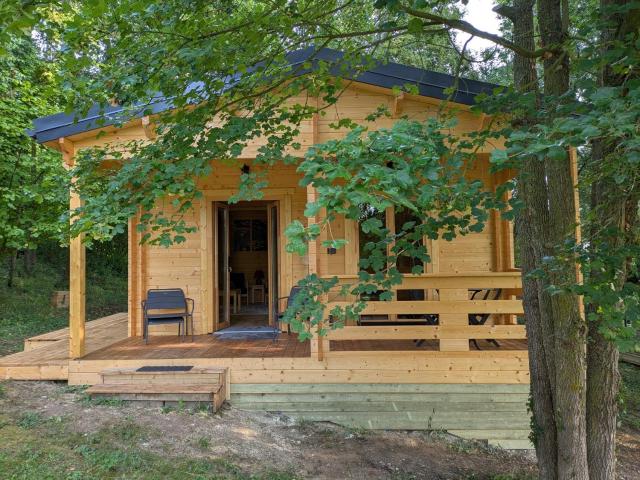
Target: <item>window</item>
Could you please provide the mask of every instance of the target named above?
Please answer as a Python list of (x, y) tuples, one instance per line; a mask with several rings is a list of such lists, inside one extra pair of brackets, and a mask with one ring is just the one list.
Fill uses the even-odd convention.
[[(383, 228), (388, 226), (392, 234), (401, 233), (403, 230), (403, 226), (409, 222), (414, 222), (418, 223), (421, 221), (414, 213), (407, 210), (399, 210), (394, 211), (390, 208), (385, 211), (381, 211), (370, 205), (366, 204), (360, 206), (361, 213), (359, 220), (359, 259), (369, 259), (371, 253), (366, 247), (367, 243), (380, 241), (379, 235), (369, 232), (367, 228), (363, 229), (363, 225), (367, 220), (375, 218), (381, 221)], [(424, 264), (422, 260), (410, 254), (399, 255), (396, 265), (399, 271), (404, 274), (412, 274), (414, 266), (422, 266), (424, 272)], [(421, 290), (397, 290), (397, 300), (424, 300), (425, 296), (425, 292)], [(365, 270), (371, 273), (375, 270), (369, 265)], [(371, 296), (370, 300), (376, 300), (380, 292)], [(418, 245), (423, 246), (425, 241), (420, 238)]]
[[(371, 219), (378, 219), (382, 224), (382, 228), (386, 227), (386, 212), (379, 210), (368, 204), (360, 205), (360, 216), (358, 220), (359, 226), (359, 259), (361, 260), (370, 258), (370, 252), (366, 247), (367, 244), (371, 242), (377, 242), (380, 240), (379, 236), (369, 231), (366, 227), (363, 230), (363, 225), (367, 225), (364, 223)], [(371, 273), (375, 270), (371, 267), (367, 267), (365, 270)]]

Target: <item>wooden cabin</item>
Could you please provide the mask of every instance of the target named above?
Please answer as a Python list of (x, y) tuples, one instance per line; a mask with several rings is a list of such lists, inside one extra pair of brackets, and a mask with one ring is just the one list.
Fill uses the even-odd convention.
[[(314, 243), (305, 257), (285, 252), (284, 228), (294, 219), (312, 223), (316, 219), (304, 217), (305, 204), (315, 196), (314, 189), (301, 187), (295, 166), (279, 166), (267, 172), (269, 183), (262, 201), (229, 204), (228, 199), (237, 189), (242, 167), (259, 170), (252, 162), (260, 141), (247, 146), (234, 165), (221, 165), (212, 159), (214, 173), (199, 182), (204, 198), (186, 219), (199, 227), (185, 242), (168, 247), (141, 245), (132, 217), (129, 230), (128, 314), (85, 322), (85, 248), (79, 238), (71, 240), (70, 328), (42, 347), (0, 361), (0, 378), (64, 378), (71, 384), (117, 384), (113, 377), (136, 379), (131, 373), (144, 366), (182, 366), (224, 369), (225, 397), (236, 407), (283, 412), (297, 418), (329, 421), (366, 428), (443, 429), (464, 437), (482, 439), (509, 448), (530, 448), (527, 406), (529, 375), (525, 327), (519, 324), (521, 277), (514, 265), (512, 225), (495, 214), (484, 231), (452, 240), (427, 240), (432, 259), (422, 275), (407, 275), (393, 302), (371, 302), (364, 313), (387, 321), (353, 324), (331, 332), (328, 336), (304, 342), (283, 331), (274, 342), (269, 338), (227, 338), (215, 334), (230, 327), (256, 327), (274, 325), (279, 298), (286, 297), (297, 282), (310, 273), (339, 277), (345, 283), (357, 276), (361, 235), (357, 222), (338, 218), (331, 226), (331, 236), (348, 239), (348, 245), (334, 254)], [(454, 77), (396, 64), (384, 64), (356, 77), (325, 116), (316, 116), (303, 124), (298, 142), (305, 148), (341, 135), (328, 125), (341, 117), (363, 122), (379, 105), (387, 106), (393, 117), (377, 119), (377, 127), (388, 127), (401, 116), (422, 120), (434, 115), (448, 96), (444, 89), (454, 84)], [(133, 119), (120, 128), (106, 124), (98, 127), (91, 117), (75, 122), (64, 114), (36, 120), (33, 135), (38, 141), (61, 151), (69, 166), (80, 150), (106, 144), (123, 144), (133, 139), (154, 141), (153, 116)], [(141, 304), (148, 289), (181, 287), (195, 302), (195, 340), (177, 338), (175, 326), (152, 326), (149, 344), (143, 342)], [(462, 78), (446, 108), (457, 116), (456, 134), (464, 134), (481, 129), (490, 119), (469, 111), (476, 95), (494, 86)], [(479, 152), (471, 174), (491, 188), (501, 181), (489, 172), (489, 153), (499, 142)], [(392, 323), (405, 314), (438, 314), (438, 325)], [(473, 289), (500, 290), (500, 298), (471, 297)], [(402, 220), (390, 209), (383, 213), (386, 224), (391, 229)], [(417, 94), (396, 94), (391, 87), (414, 83)], [(488, 314), (485, 325), (469, 325), (469, 314)], [(145, 376), (143, 382), (170, 383), (168, 375)], [(402, 291), (421, 291), (420, 300), (402, 299)], [(346, 299), (328, 296), (328, 307)], [(168, 201), (157, 207), (167, 211), (172, 208)], [(72, 195), (71, 208), (81, 201)]]

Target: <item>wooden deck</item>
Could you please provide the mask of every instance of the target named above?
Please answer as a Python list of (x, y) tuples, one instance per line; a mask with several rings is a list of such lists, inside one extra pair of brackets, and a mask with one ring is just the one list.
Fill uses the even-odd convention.
[(130, 337), (88, 354), (82, 359), (87, 361), (94, 360), (172, 359), (197, 358), (206, 358), (210, 359), (221, 358), (297, 358), (310, 356), (309, 342), (300, 342), (295, 335), (282, 334), (274, 341), (269, 339), (231, 340), (223, 340), (213, 335), (196, 335), (192, 343), (189, 337), (184, 340), (177, 336), (152, 336), (146, 345), (141, 337)]
[[(310, 356), (310, 342), (300, 342), (294, 334), (283, 334), (275, 341), (270, 339), (224, 340), (212, 335), (196, 335), (192, 343), (190, 339), (182, 340), (176, 336), (162, 336), (152, 337), (147, 345), (141, 337), (127, 338), (86, 355), (82, 360), (124, 360), (206, 358), (210, 359), (227, 358), (301, 358)], [(346, 340), (344, 341), (332, 341), (331, 350), (337, 352), (357, 352), (402, 351), (415, 352), (438, 351), (438, 343), (434, 340), (428, 340), (419, 347), (411, 340)], [(483, 340), (478, 340), (479, 346), (484, 351), (526, 350), (526, 340), (502, 340), (499, 348)]]
[(311, 355), (309, 342), (299, 342), (296, 335), (283, 334), (275, 342), (269, 339), (239, 340), (224, 340), (211, 335), (198, 335), (192, 343), (189, 338), (182, 340), (176, 336), (153, 336), (147, 346), (140, 337), (127, 338), (127, 313), (121, 313), (87, 323), (87, 354), (80, 360), (68, 360), (68, 330), (64, 329), (29, 339), (24, 343), (28, 346), (26, 351), (0, 358), (0, 379), (41, 380), (67, 380), (73, 384), (94, 384), (100, 382), (100, 372), (106, 368), (188, 364), (231, 369), (231, 383), (490, 383), (525, 384), (529, 382), (528, 359), (525, 340), (500, 340), (500, 349), (484, 340), (479, 340), (480, 351), (473, 349), (467, 352), (438, 352), (437, 340), (428, 340), (418, 348), (412, 340), (331, 340), (331, 349), (321, 361)]
[[(0, 379), (33, 380), (68, 380), (69, 350), (69, 329), (65, 328), (25, 340), (25, 351), (17, 353), (0, 358)], [(104, 348), (127, 337), (127, 313), (119, 313), (87, 322), (86, 327), (86, 350), (90, 353)]]

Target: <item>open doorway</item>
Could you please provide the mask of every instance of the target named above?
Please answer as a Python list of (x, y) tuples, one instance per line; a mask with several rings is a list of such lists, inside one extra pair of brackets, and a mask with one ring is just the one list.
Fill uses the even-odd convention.
[(262, 201), (250, 201), (231, 205), (224, 202), (215, 202), (215, 230), (214, 235), (216, 258), (215, 276), (217, 301), (217, 318), (215, 330), (242, 330), (269, 329), (274, 325), (273, 298), (277, 290), (278, 237), (277, 232), (278, 221), (277, 203)]

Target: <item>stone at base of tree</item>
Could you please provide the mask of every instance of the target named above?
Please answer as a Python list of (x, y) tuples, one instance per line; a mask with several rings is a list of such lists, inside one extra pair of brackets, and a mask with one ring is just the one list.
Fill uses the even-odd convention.
[(54, 291), (51, 298), (51, 303), (53, 307), (60, 308), (69, 308), (69, 291)]

